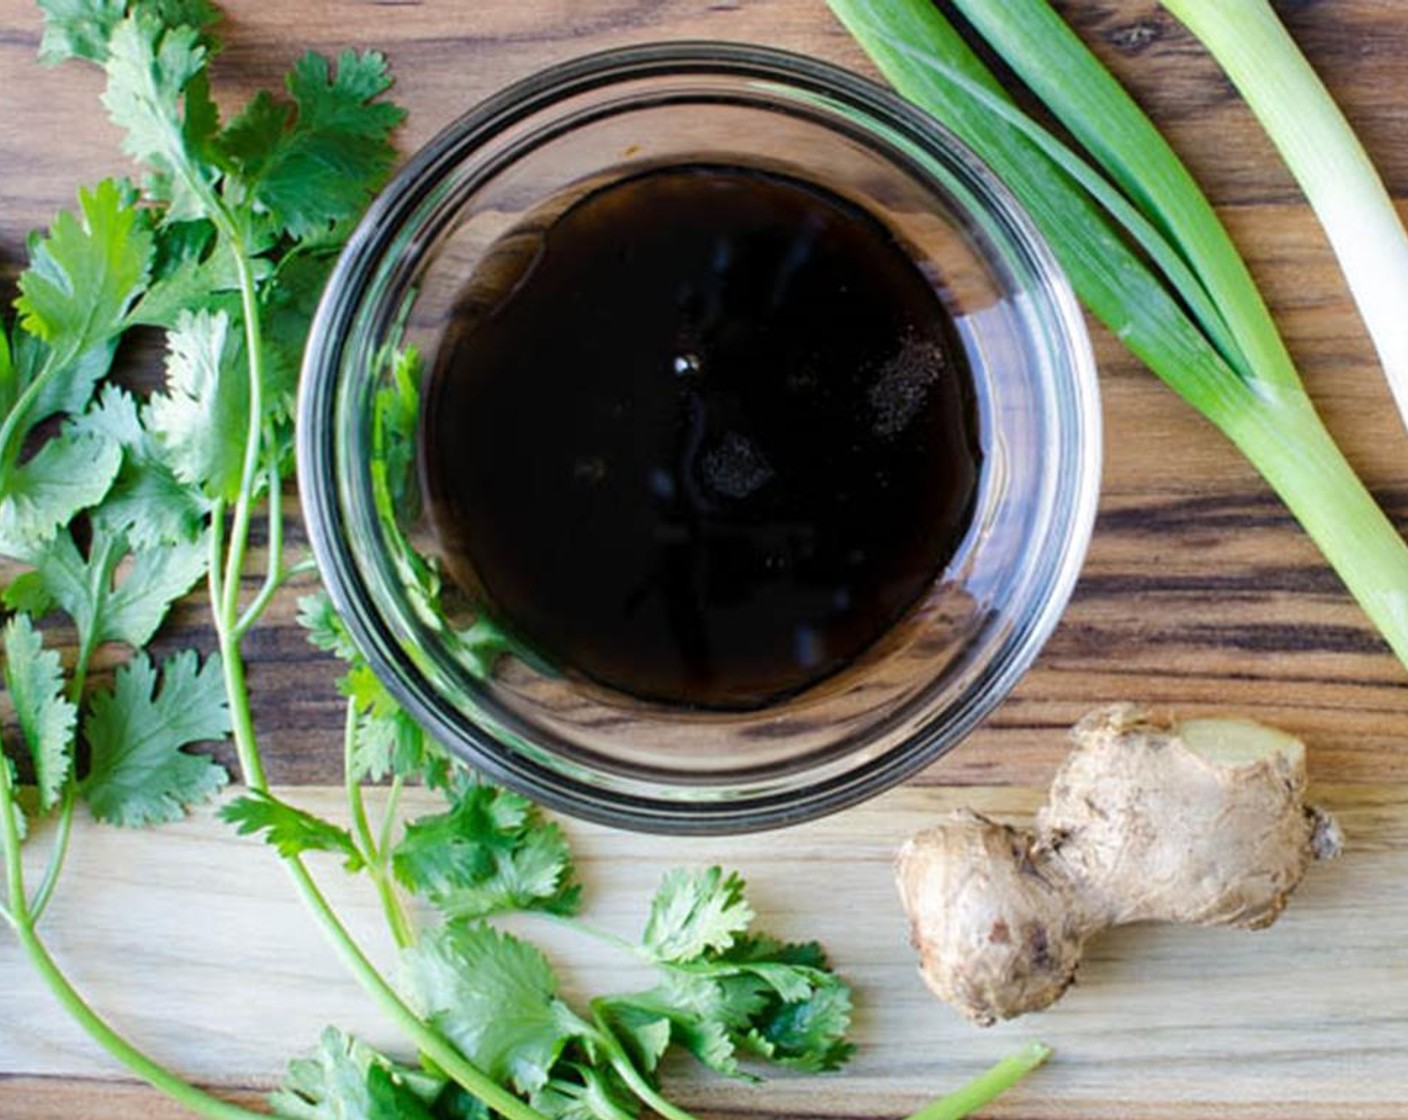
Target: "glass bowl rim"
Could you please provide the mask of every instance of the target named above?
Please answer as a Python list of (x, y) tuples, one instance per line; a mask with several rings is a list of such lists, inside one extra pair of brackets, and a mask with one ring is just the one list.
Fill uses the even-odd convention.
[[(524, 77), (470, 108), (419, 149), (392, 178), (360, 221), (333, 269), (308, 337), (299, 391), (296, 449), (300, 495), (308, 537), (326, 590), (367, 662), (426, 730), (477, 770), (567, 814), (618, 827), (673, 834), (732, 834), (789, 826), (856, 804), (910, 777), (953, 747), (1006, 697), (1040, 652), (1070, 599), (1093, 531), (1100, 479), (1102, 440), (1097, 373), (1083, 316), (1065, 274), (1023, 208), (989, 168), (945, 126), (886, 88), (838, 66), (777, 48), (703, 40), (685, 40), (613, 48), (567, 60)], [(346, 540), (335, 462), (338, 416), (335, 391), (343, 373), (347, 328), (363, 303), (368, 283), (403, 227), (465, 157), (505, 129), (576, 95), (625, 82), (690, 74), (711, 75), (766, 82), (838, 100), (963, 168), (1015, 250), (1025, 255), (1063, 347), (1046, 349), (1069, 380), (1070, 400), (1055, 410), (1077, 468), (1055, 486), (1050, 538), (1060, 550), (978, 675), (950, 704), (926, 714), (920, 727), (851, 770), (815, 782), (738, 800), (719, 797), (690, 800), (654, 798), (600, 786), (516, 751), (470, 718), (453, 723), (436, 705), (445, 699), (398, 648)], [(1025, 320), (1044, 313), (1027, 308)], [(410, 689), (408, 669), (420, 687)]]

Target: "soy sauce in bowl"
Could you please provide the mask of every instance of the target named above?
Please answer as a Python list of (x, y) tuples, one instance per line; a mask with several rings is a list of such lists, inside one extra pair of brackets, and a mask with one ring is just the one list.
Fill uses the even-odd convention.
[(849, 665), (920, 601), (953, 556), (972, 518), (982, 463), (973, 380), (941, 289), (882, 221), (822, 186), (758, 167), (700, 163), (648, 169), (572, 198), (544, 205), (504, 236), (469, 279), (427, 385), (420, 446), (422, 486), (442, 561), (452, 579), (503, 627), (556, 668), (644, 700), (701, 709), (755, 710), (805, 690)]

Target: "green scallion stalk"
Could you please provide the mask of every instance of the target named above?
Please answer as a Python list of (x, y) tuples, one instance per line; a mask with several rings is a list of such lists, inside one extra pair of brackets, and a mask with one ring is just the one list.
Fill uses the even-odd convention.
[(1043, 1063), (1051, 1053), (1051, 1049), (1039, 1042), (1032, 1042), (1017, 1052), (1003, 1059), (955, 1092), (931, 1103), (910, 1116), (908, 1120), (962, 1120), (1012, 1088), (1029, 1073)]
[(1408, 235), (1376, 169), (1336, 103), (1266, 0), (1162, 0), (1164, 6), (1205, 45), (1243, 96), (1294, 175), (1321, 222), (1375, 346), (1400, 413), (1408, 424), (1408, 249)]
[(929, 0), (830, 0), (831, 7), (902, 95), (939, 118), (985, 161), (1027, 209), (1089, 309), (1164, 381), (1222, 430), (1264, 475), (1318, 545), (1398, 656), (1408, 666), (1408, 549), (1345, 460), (1305, 394), (1272, 321), (1224, 229), (1189, 175), (1140, 110), (1043, 0), (959, 0), (992, 46), (1023, 76), (1093, 153), (1114, 184), (1017, 108), (953, 26)]

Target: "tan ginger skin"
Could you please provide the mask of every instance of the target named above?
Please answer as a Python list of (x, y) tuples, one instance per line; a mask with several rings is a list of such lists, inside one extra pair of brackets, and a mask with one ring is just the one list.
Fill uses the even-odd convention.
[(907, 842), (897, 858), (897, 882), (926, 984), (980, 1026), (1049, 1006), (1072, 984), (1086, 940), (1112, 926), (1147, 920), (1259, 928), (1274, 922), (1311, 861), (1339, 853), (1339, 833), (1331, 817), (1302, 803), (1306, 780), (1304, 745), (1285, 733), (1245, 720), (1160, 721), (1134, 705), (1123, 704), (1091, 712), (1073, 728), (1074, 748), (1058, 772), (1032, 831), (1011, 828), (964, 809)]

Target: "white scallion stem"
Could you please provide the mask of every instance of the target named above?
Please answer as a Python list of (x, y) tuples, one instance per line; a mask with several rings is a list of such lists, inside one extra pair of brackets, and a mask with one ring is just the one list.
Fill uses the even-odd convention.
[(1372, 162), (1336, 103), (1266, 0), (1163, 0), (1164, 6), (1200, 40), (1219, 63), (1266, 130), (1313, 207), (1326, 232), (1379, 356), (1400, 413), (1408, 425), (1408, 234)]

